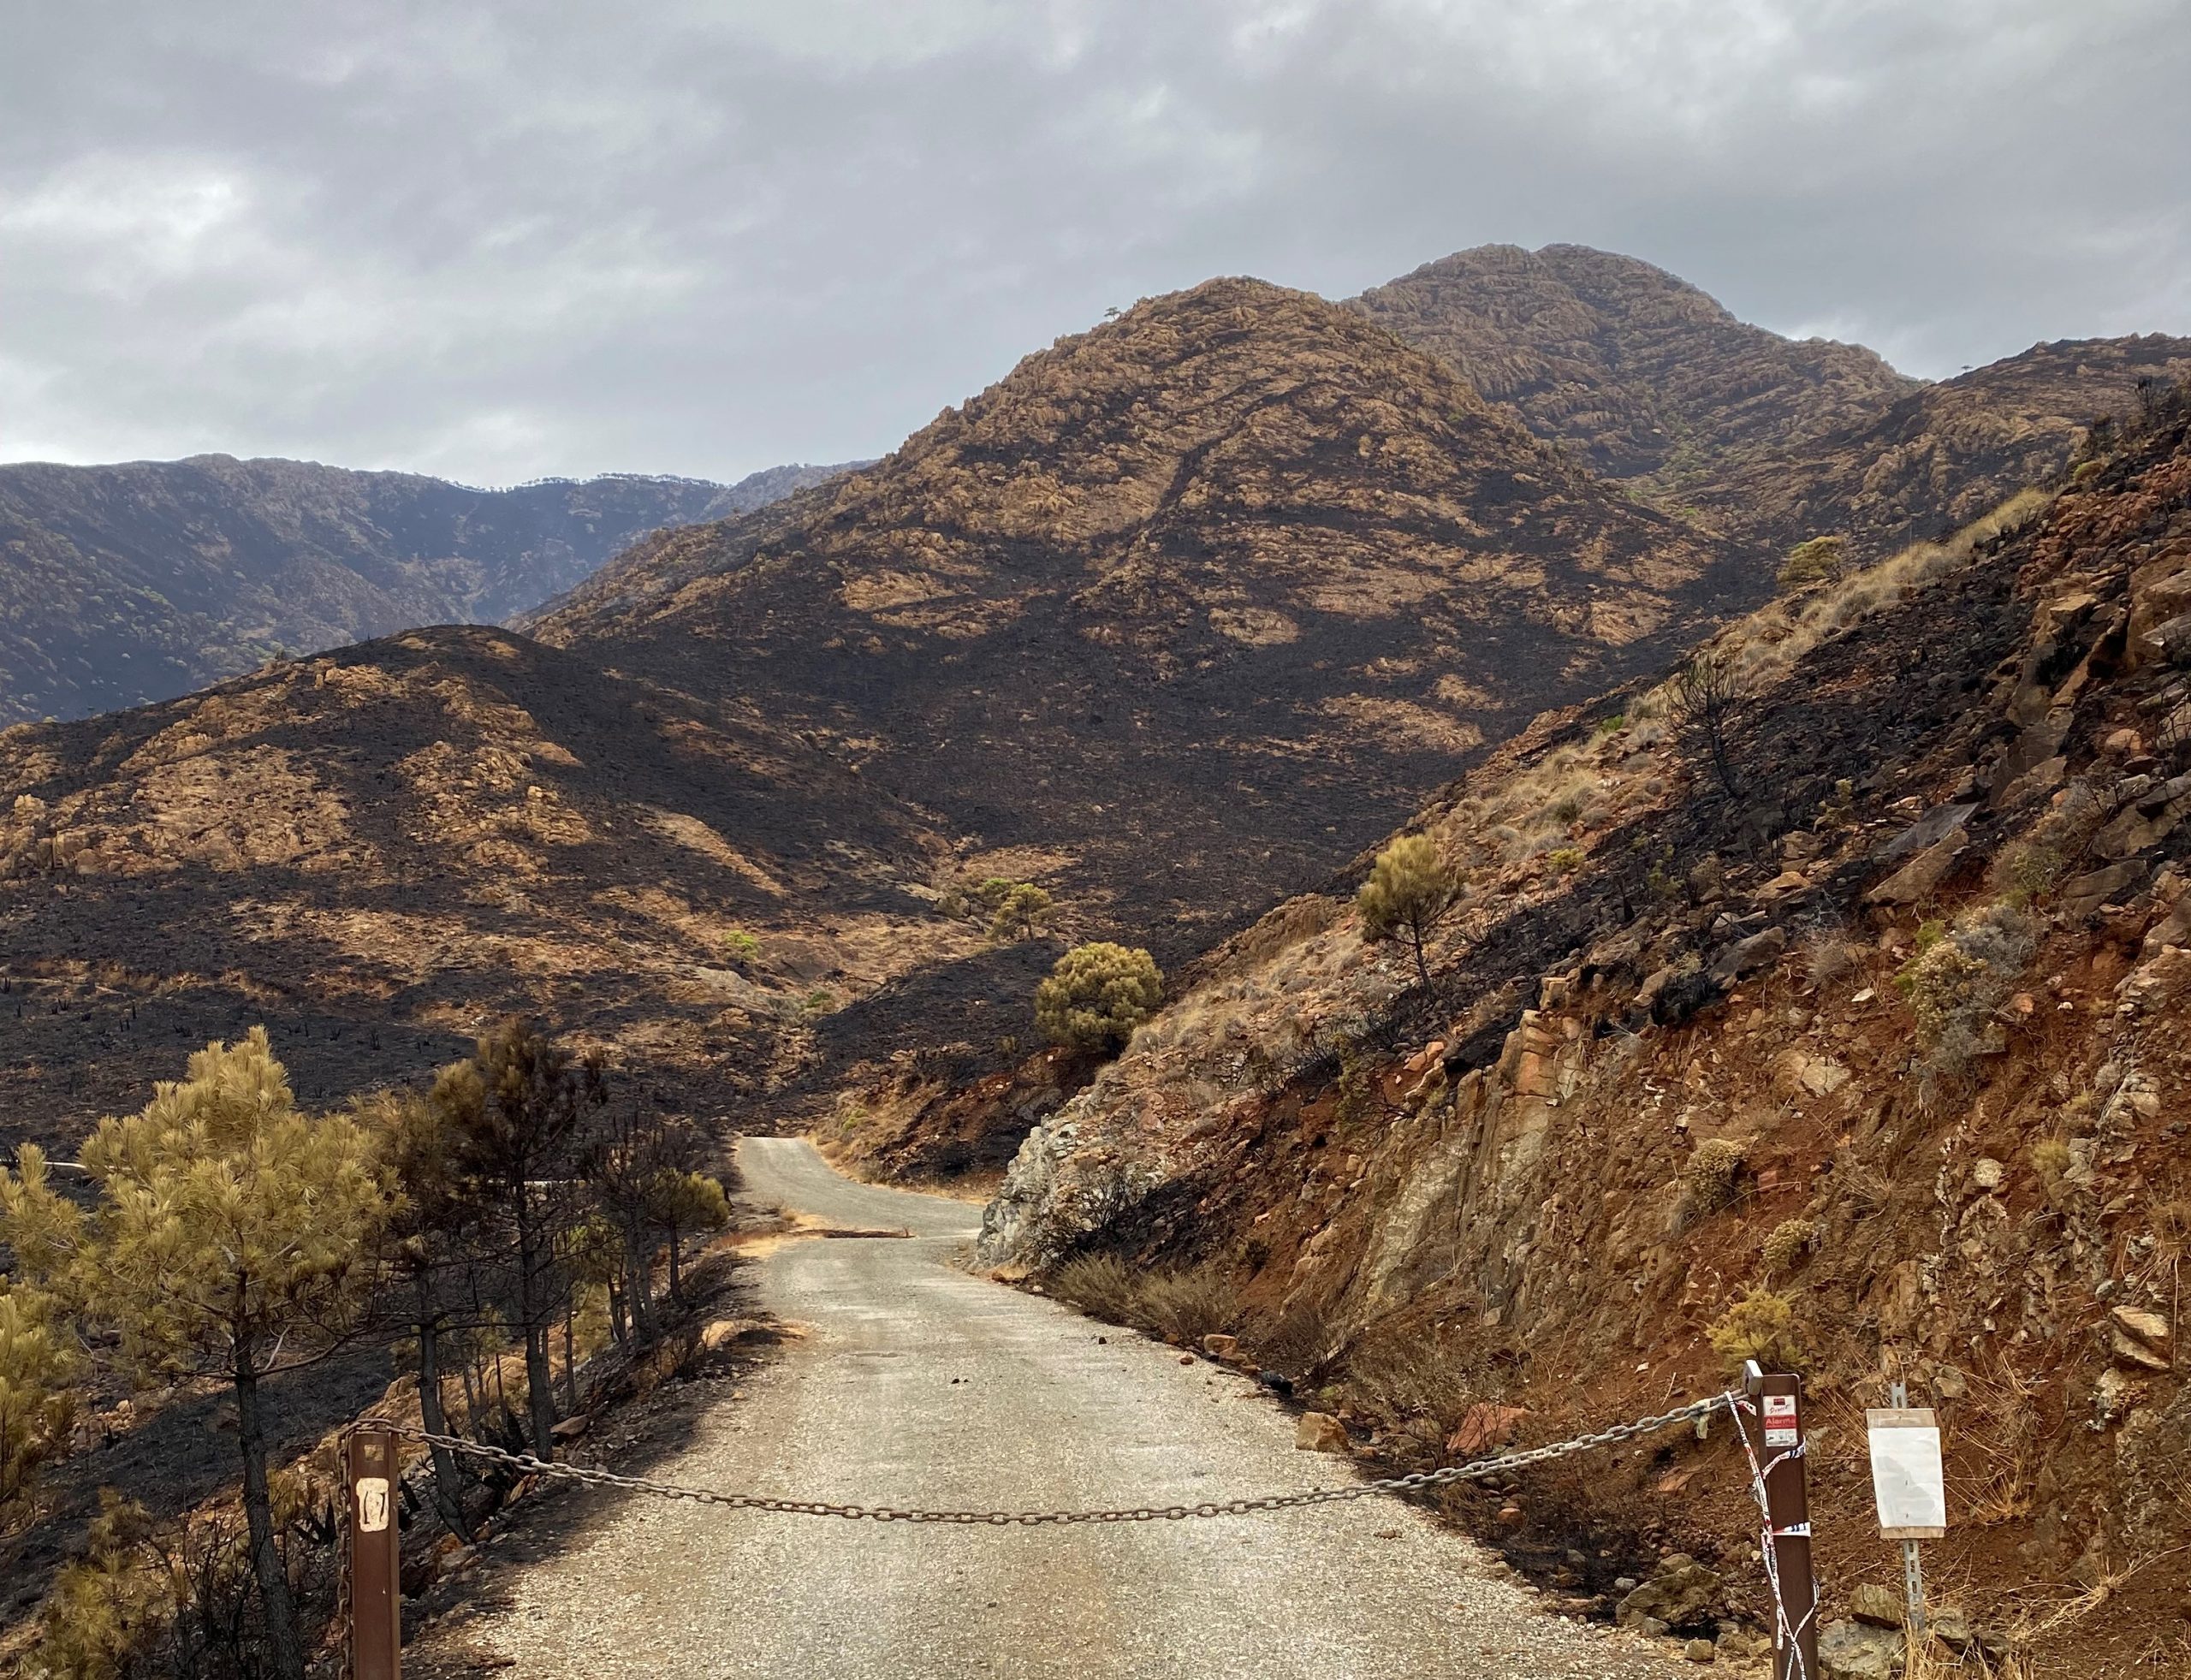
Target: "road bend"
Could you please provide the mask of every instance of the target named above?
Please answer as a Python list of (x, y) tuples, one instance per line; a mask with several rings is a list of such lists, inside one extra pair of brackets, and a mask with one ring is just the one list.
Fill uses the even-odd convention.
[[(1486, 1553), (1414, 1508), (1386, 1496), (1250, 1517), (1114, 1525), (1000, 1529), (861, 1523), (734, 1511), (609, 1494), (564, 1549), (497, 1579), (505, 1603), (477, 1632), (522, 1676), (947, 1680), (960, 1676), (1366, 1680), (1432, 1676), (1618, 1680), (1676, 1671), (1626, 1642), (1547, 1613), (1529, 1591), (1485, 1573)], [(979, 1216), (972, 1205), (864, 1185), (840, 1178), (805, 1141), (750, 1137), (739, 1149), (748, 1197), (838, 1228), (911, 1232), (911, 1237), (812, 1237), (783, 1243), (760, 1263), (763, 1304), (805, 1333), (700, 1422), (690, 1443), (648, 1474), (664, 1481), (873, 1506), (1022, 1510), (1188, 1505), (1328, 1485), (1352, 1475), (1345, 1460), (1294, 1450), (1292, 1421), (1248, 1380), (959, 1268)]]

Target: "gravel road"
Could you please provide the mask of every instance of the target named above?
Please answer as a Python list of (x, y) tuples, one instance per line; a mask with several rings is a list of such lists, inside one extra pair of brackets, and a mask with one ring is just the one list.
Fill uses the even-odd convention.
[[(1398, 1501), (1381, 1498), (1252, 1517), (1040, 1529), (887, 1525), (730, 1511), (632, 1497), (608, 1500), (564, 1552), (496, 1580), (508, 1601), (477, 1633), (524, 1676), (952, 1680), (957, 1676), (1382, 1680), (1386, 1677), (1642, 1677), (1677, 1672), (1625, 1641), (1544, 1613), (1529, 1592), (1486, 1574), (1487, 1553)], [(954, 1267), (978, 1221), (973, 1206), (845, 1181), (803, 1140), (751, 1138), (739, 1153), (751, 1196), (842, 1226), (911, 1230), (913, 1238), (817, 1238), (787, 1242), (762, 1263), (764, 1303), (806, 1333), (702, 1422), (690, 1446), (649, 1473), (664, 1480), (873, 1505), (1021, 1509), (1192, 1503), (1328, 1484), (1352, 1474), (1343, 1460), (1295, 1451), (1291, 1420), (1244, 1380)]]

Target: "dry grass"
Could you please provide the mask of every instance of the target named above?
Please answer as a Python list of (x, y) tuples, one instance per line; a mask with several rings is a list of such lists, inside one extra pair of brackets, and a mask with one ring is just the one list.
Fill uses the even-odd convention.
[(1050, 1293), (1092, 1316), (1146, 1332), (1166, 1340), (1188, 1345), (1198, 1345), (1206, 1335), (1229, 1333), (1240, 1316), (1237, 1299), (1228, 1279), (1218, 1268), (1207, 1266), (1151, 1271), (1137, 1269), (1111, 1255), (1074, 1258), (1059, 1269), (1050, 1284)]

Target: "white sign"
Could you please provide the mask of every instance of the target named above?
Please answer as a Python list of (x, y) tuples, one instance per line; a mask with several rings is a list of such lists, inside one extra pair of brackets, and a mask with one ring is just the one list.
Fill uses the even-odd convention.
[(1890, 1408), (1867, 1410), (1870, 1459), (1882, 1536), (1891, 1540), (1944, 1539), (1947, 1523), (1940, 1436), (1935, 1413), (1931, 1409)]
[(1766, 1449), (1792, 1449), (1800, 1444), (1801, 1437), (1797, 1398), (1791, 1394), (1768, 1394), (1761, 1397), (1764, 1440)]
[(388, 1528), (389, 1520), (389, 1482), (385, 1477), (366, 1476), (359, 1478), (355, 1485), (358, 1504), (359, 1526), (361, 1532), (374, 1533), (383, 1531)]

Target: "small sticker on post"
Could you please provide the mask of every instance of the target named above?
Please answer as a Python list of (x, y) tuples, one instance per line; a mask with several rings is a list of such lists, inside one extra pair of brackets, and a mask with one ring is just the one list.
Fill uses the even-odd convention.
[(1798, 1445), (1801, 1438), (1797, 1398), (1791, 1394), (1769, 1394), (1761, 1396), (1765, 1446), (1768, 1448), (1790, 1448)]
[(359, 1479), (355, 1485), (359, 1526), (362, 1533), (377, 1533), (388, 1529), (390, 1517), (389, 1483), (386, 1477), (365, 1476)]

